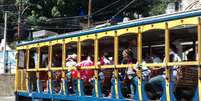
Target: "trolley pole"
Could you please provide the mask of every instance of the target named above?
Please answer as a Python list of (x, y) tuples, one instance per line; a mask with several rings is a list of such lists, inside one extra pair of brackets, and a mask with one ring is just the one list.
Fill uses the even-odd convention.
[(7, 73), (8, 71), (7, 72), (6, 58), (6, 43), (7, 29), (7, 13), (9, 13), (5, 11), (4, 18), (5, 16), (4, 21), (4, 42), (3, 55), (3, 64), (4, 72)]
[(88, 5), (88, 29), (91, 25), (91, 16), (92, 4), (92, 0), (89, 0)]

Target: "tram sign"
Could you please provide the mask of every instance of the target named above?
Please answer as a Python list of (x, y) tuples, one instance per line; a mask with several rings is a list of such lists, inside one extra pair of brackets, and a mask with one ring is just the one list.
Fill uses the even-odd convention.
[(41, 30), (39, 31), (33, 32), (33, 38), (41, 38), (55, 35), (58, 35), (58, 33), (50, 31), (45, 30)]

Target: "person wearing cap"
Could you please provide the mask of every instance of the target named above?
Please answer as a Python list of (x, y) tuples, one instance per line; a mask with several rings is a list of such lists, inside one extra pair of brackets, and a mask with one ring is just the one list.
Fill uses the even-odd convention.
[(71, 55), (68, 55), (67, 59), (66, 60), (66, 67), (73, 67), (77, 64), (76, 59), (77, 59), (77, 55), (75, 53)]

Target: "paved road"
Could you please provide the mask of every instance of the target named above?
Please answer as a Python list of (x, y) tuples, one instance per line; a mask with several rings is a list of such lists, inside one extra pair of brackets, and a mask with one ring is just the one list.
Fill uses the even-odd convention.
[(15, 101), (15, 97), (13, 96), (8, 96), (4, 97), (0, 97), (0, 101)]

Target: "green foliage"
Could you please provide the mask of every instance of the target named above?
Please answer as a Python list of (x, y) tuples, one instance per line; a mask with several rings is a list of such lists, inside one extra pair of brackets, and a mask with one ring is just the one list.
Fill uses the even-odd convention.
[(177, 0), (151, 0), (151, 2), (149, 6), (150, 11), (149, 12), (149, 16), (157, 15), (162, 14), (164, 14), (167, 7), (168, 3), (173, 3), (179, 1)]
[(167, 7), (167, 1), (165, 0), (152, 0), (152, 1), (149, 7), (150, 9), (149, 15), (153, 16), (154, 15), (164, 14)]
[(51, 13), (53, 17), (57, 17), (61, 16), (61, 14), (58, 8), (56, 7), (58, 6), (54, 6), (51, 11)]
[[(27, 25), (34, 26), (40, 25), (46, 23), (46, 22), (49, 18), (62, 17), (68, 16), (69, 17), (74, 16), (78, 16), (81, 8), (83, 9), (85, 14), (87, 14), (88, 4), (88, 0), (16, 0), (16, 5), (18, 8), (21, 4), (22, 6), (22, 18), (25, 19)], [(135, 13), (140, 14), (144, 16), (150, 16), (157, 15), (165, 13), (165, 10), (169, 2), (175, 2), (178, 0), (136, 0), (136, 2), (128, 7), (129, 8), (124, 11), (118, 16), (129, 16), (130, 18), (134, 18), (133, 16)], [(109, 1), (103, 0), (92, 0), (92, 12), (94, 12), (116, 1), (117, 0), (107, 0)], [(103, 13), (108, 12), (114, 12), (112, 13), (105, 13), (109, 15), (102, 15), (103, 16), (111, 16), (118, 12), (121, 9), (128, 3), (132, 0), (126, 0), (124, 1), (113, 8), (110, 8), (106, 10), (101, 12), (100, 15), (95, 15), (96, 17), (99, 16)], [(11, 14), (9, 14), (9, 21), (17, 22), (17, 15)], [(1, 17), (2, 20), (3, 16), (1, 13), (2, 19)]]
[(27, 17), (28, 24), (33, 25), (35, 25), (43, 23), (47, 20), (47, 18), (57, 17), (70, 16), (74, 16), (78, 15), (79, 9), (78, 4), (82, 4), (80, 3), (84, 1), (72, 0), (16, 0), (16, 5), (20, 6), (20, 3), (23, 6), (22, 9), (23, 14), (22, 14), (25, 18), (26, 19)]

